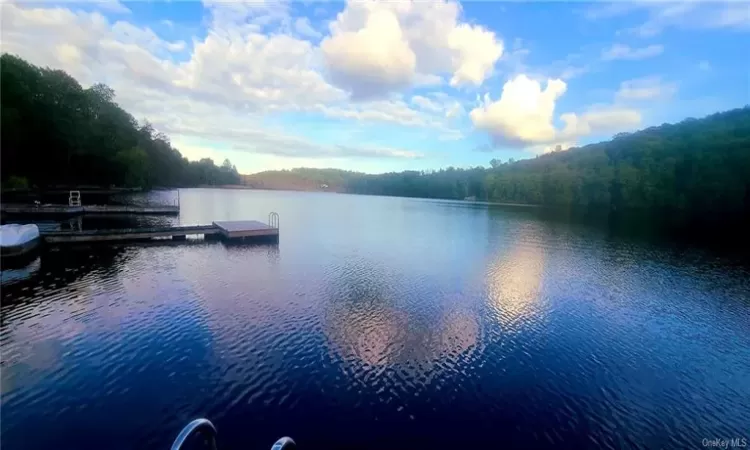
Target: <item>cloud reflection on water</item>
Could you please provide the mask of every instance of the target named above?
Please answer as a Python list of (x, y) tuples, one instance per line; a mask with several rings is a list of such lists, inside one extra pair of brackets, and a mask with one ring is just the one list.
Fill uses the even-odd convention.
[[(511, 333), (520, 331), (523, 327), (543, 318), (541, 298), (546, 259), (543, 246), (540, 245), (532, 229), (527, 228), (517, 236), (517, 241), (511, 248), (500, 253), (495, 261), (489, 263), (486, 275), (487, 289), (489, 304), (492, 313), (503, 328), (503, 333)], [(529, 245), (528, 241), (535, 242)]]
[[(335, 298), (329, 299), (325, 330), (331, 351), (347, 365), (375, 368), (393, 367), (407, 375), (415, 375), (425, 381), (444, 369), (455, 364), (457, 360), (476, 348), (481, 332), (476, 313), (451, 294), (441, 293), (418, 292), (419, 288), (390, 285), (376, 280), (393, 279), (388, 275), (379, 273), (377, 269), (367, 268), (366, 272), (371, 275), (367, 281), (359, 280), (347, 287), (340, 286)], [(431, 302), (422, 302), (425, 307), (416, 309), (409, 306), (415, 297), (420, 298), (431, 294)], [(400, 284), (411, 286), (420, 286), (419, 281), (403, 279)]]

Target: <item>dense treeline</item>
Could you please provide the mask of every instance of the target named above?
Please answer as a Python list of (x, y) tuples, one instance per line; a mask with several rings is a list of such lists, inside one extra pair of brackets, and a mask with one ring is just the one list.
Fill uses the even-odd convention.
[(350, 182), (364, 175), (362, 173), (335, 169), (294, 168), (296, 169), (266, 171), (250, 175), (242, 175), (243, 183), (248, 186), (259, 189), (311, 191), (348, 192)]
[(450, 167), (444, 170), (432, 171), (406, 171), (398, 173), (389, 173), (377, 175), (367, 175), (363, 174), (359, 177), (351, 180), (348, 186), (348, 191), (352, 193), (412, 197), (454, 199), (461, 199), (472, 198), (485, 201), (488, 197), (487, 189), (484, 180), (487, 174), (487, 170), (481, 167), (469, 169), (458, 169)]
[(219, 167), (210, 158), (190, 163), (170, 143), (166, 136), (157, 132), (147, 122), (139, 125), (134, 118), (114, 102), (114, 91), (101, 83), (85, 89), (73, 78), (63, 71), (37, 67), (15, 56), (4, 54), (0, 58), (0, 108), (2, 112), (1, 165), (3, 186), (16, 188), (61, 185), (135, 186), (140, 187), (238, 184), (240, 179), (236, 169), (228, 159)]
[[(688, 119), (676, 124), (667, 124), (632, 133), (621, 133), (610, 141), (543, 155), (527, 160), (502, 162), (492, 159), (491, 168), (449, 169), (434, 171), (410, 171), (372, 175), (344, 171), (307, 169), (257, 174), (247, 180), (251, 186), (256, 179), (273, 180), (279, 172), (286, 178), (303, 178), (337, 187), (338, 191), (365, 194), (454, 199), (473, 198), (497, 202), (519, 203), (559, 207), (592, 208), (602, 211), (614, 211), (658, 209), (665, 213), (679, 211), (694, 215), (721, 213), (750, 216), (750, 106), (697, 119)], [(294, 188), (281, 182), (273, 188)]]
[(331, 169), (300, 168), (285, 170), (266, 171), (250, 175), (242, 175), (243, 183), (248, 187), (264, 189), (340, 192), (362, 194), (428, 198), (461, 199), (472, 197), (479, 199), (487, 199), (484, 180), (488, 172), (485, 168), (462, 169), (450, 168), (437, 171), (409, 171), (373, 175), (359, 172)]
[(452, 168), (436, 171), (410, 171), (372, 175), (335, 170), (300, 169), (252, 175), (250, 180), (262, 178), (271, 179), (282, 172), (288, 178), (304, 178), (333, 186), (343, 184), (343, 190), (352, 193), (452, 199), (476, 198), (480, 200), (554, 206), (594, 207), (613, 210), (635, 208), (663, 208), (683, 210), (736, 212), (748, 210), (750, 199), (750, 106), (698, 119), (689, 119), (677, 124), (654, 127), (637, 132), (620, 134), (610, 141), (543, 155), (527, 160), (503, 162), (492, 160), (490, 168), (456, 169)]
[(738, 214), (744, 217), (750, 216), (750, 106), (709, 116), (618, 135), (610, 141), (539, 156), (533, 159), (503, 162), (492, 160), (490, 168), (448, 169), (436, 171), (410, 171), (372, 175), (333, 169), (300, 169), (266, 172), (241, 178), (228, 159), (219, 168), (209, 159), (189, 163), (169, 142), (166, 136), (157, 132), (147, 123), (140, 124), (114, 102), (114, 91), (100, 83), (86, 89), (64, 72), (34, 66), (17, 57), (3, 54), (0, 66), (2, 121), (2, 179), (4, 187), (40, 186), (82, 184), (150, 187), (157, 186), (221, 185), (244, 183), (252, 187), (278, 189), (324, 190), (365, 194), (454, 199), (470, 199), (611, 211), (654, 209), (685, 212), (694, 215)]
[(633, 133), (622, 133), (610, 141), (543, 155), (533, 159), (504, 163), (494, 159), (489, 169), (478, 168), (465, 170), (451, 168), (434, 172), (406, 172), (377, 175), (363, 175), (349, 183), (349, 191), (358, 193), (460, 199), (473, 196), (480, 200), (566, 207), (592, 207), (613, 210), (636, 208), (662, 208), (688, 211), (737, 213), (750, 210), (750, 106), (699, 119), (689, 119), (677, 124), (662, 125)]
[(485, 180), (488, 196), (491, 200), (559, 206), (591, 207), (614, 210), (637, 208), (675, 210), (703, 213), (714, 212), (738, 213), (750, 211), (750, 106), (712, 115), (702, 119), (688, 119), (677, 124), (667, 124), (633, 133), (622, 133), (610, 141), (540, 156), (535, 159), (522, 161), (512, 164), (501, 164), (495, 161)]

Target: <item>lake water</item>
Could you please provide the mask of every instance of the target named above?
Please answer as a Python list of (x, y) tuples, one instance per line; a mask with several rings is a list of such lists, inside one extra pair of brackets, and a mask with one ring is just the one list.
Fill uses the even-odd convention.
[[(138, 222), (209, 223), (214, 220), (266, 219), (269, 210), (280, 213), (279, 244), (240, 245), (195, 241), (69, 248), (46, 252), (24, 269), (2, 271), (2, 447), (9, 449), (95, 449), (168, 448), (182, 426), (195, 417), (207, 417), (217, 425), (219, 449), (267, 449), (279, 436), (291, 435), (303, 449), (469, 448), (483, 443), (488, 448), (702, 448), (702, 439), (750, 438), (750, 268), (742, 261), (663, 241), (637, 239), (596, 227), (543, 218), (536, 209), (480, 206), (457, 202), (309, 193), (190, 189), (180, 192), (180, 218), (138, 218)], [(82, 227), (101, 226), (101, 219), (83, 218)]]

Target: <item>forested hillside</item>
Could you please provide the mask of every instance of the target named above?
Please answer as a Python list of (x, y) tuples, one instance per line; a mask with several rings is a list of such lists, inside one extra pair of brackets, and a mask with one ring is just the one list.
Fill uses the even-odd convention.
[(576, 206), (614, 209), (631, 208), (661, 208), (709, 212), (713, 211), (732, 212), (748, 211), (750, 207), (750, 106), (739, 109), (715, 114), (702, 119), (688, 119), (677, 124), (668, 124), (628, 134), (620, 134), (610, 141), (540, 156), (536, 159), (520, 161), (513, 164), (494, 163), (485, 180), (488, 198), (492, 200), (560, 206)]
[(291, 190), (304, 191), (348, 192), (350, 182), (364, 175), (362, 173), (333, 169), (296, 168), (289, 170), (266, 171), (250, 175), (242, 175), (242, 181), (246, 186), (259, 189)]
[(750, 216), (750, 106), (716, 114), (700, 119), (690, 119), (617, 136), (610, 141), (543, 155), (527, 160), (503, 162), (492, 160), (490, 168), (446, 169), (435, 171), (410, 171), (372, 175), (333, 169), (299, 169), (265, 172), (241, 177), (228, 159), (218, 167), (209, 159), (189, 163), (170, 143), (166, 136), (157, 132), (147, 123), (140, 124), (114, 102), (114, 91), (101, 83), (84, 90), (77, 81), (64, 72), (34, 66), (17, 57), (4, 54), (1, 61), (2, 105), (2, 179), (4, 187), (45, 186), (64, 184), (85, 184), (127, 186), (178, 186), (244, 184), (249, 187), (271, 189), (321, 190), (362, 194), (454, 199), (473, 197), (480, 200), (561, 207), (592, 208), (602, 211), (646, 210), (679, 211), (693, 215), (724, 214)]
[(411, 171), (373, 175), (339, 171), (308, 169), (285, 171), (283, 179), (277, 176), (280, 172), (265, 172), (251, 177), (268, 180), (265, 187), (292, 189), (299, 177), (337, 186), (337, 190), (351, 193), (413, 197), (460, 199), (473, 196), (480, 200), (562, 207), (595, 208), (599, 210), (659, 209), (665, 212), (674, 210), (697, 214), (710, 213), (748, 214), (750, 210), (750, 106), (697, 119), (688, 119), (676, 124), (668, 124), (632, 133), (620, 134), (610, 141), (543, 155), (531, 159), (514, 162), (491, 161), (491, 168), (447, 169), (427, 172)]
[(1, 165), (3, 187), (42, 187), (56, 185), (138, 186), (142, 187), (159, 186), (222, 185), (239, 183), (239, 176), (235, 167), (227, 159), (220, 167), (207, 158), (197, 162), (189, 162), (172, 146), (166, 136), (156, 132), (148, 123), (138, 124), (135, 119), (114, 102), (114, 91), (101, 83), (85, 89), (74, 79), (63, 71), (37, 67), (15, 56), (3, 54), (0, 60), (0, 107), (2, 112)]

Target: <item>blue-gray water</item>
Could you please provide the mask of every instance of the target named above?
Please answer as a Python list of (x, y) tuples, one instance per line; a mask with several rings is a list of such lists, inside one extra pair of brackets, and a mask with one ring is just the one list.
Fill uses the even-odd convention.
[[(139, 222), (206, 223), (221, 219), (263, 219), (273, 210), (282, 218), (279, 245), (225, 245), (219, 242), (160, 243), (86, 247), (45, 252), (25, 270), (2, 271), (2, 447), (9, 449), (95, 449), (168, 448), (181, 427), (194, 417), (207, 416), (218, 426), (220, 449), (267, 449), (278, 436), (291, 435), (305, 449), (469, 448), (480, 443), (490, 448), (702, 448), (703, 438), (750, 438), (750, 270), (746, 264), (698, 249), (620, 236), (596, 227), (543, 219), (534, 209), (486, 207), (454, 202), (325, 194), (195, 189), (181, 191), (181, 218), (139, 218)], [(83, 227), (101, 226), (108, 220), (85, 217)]]

